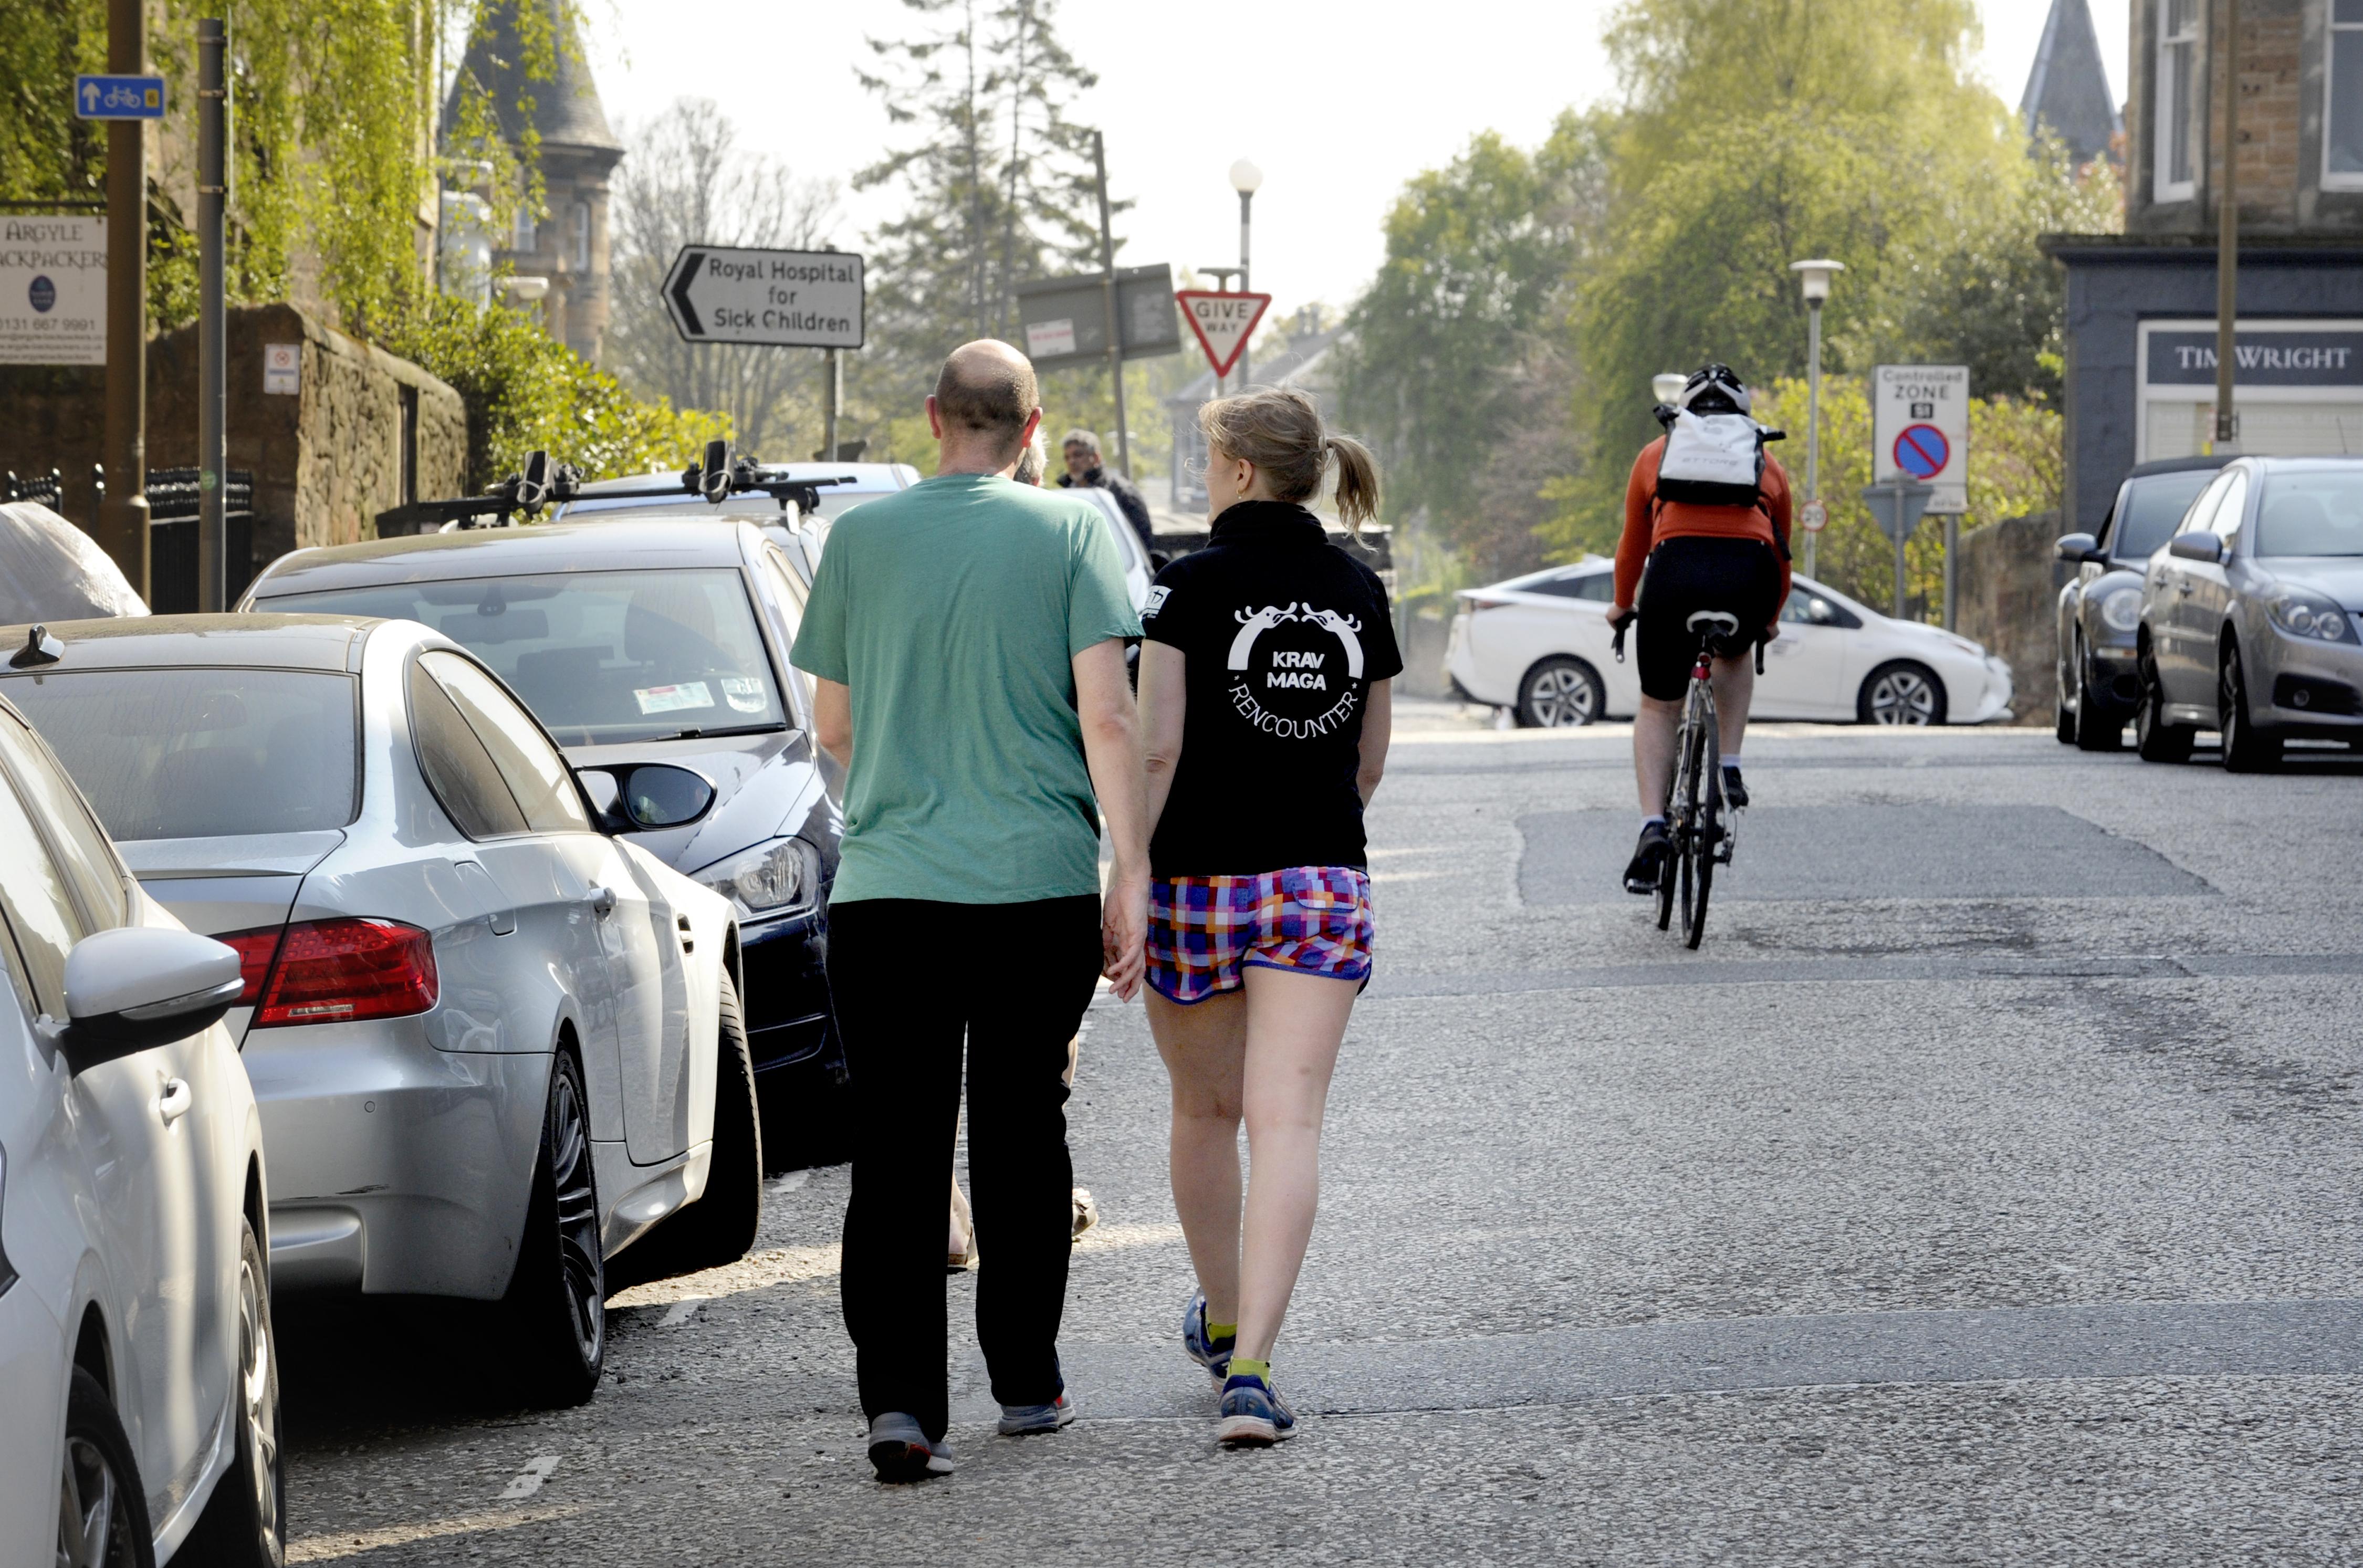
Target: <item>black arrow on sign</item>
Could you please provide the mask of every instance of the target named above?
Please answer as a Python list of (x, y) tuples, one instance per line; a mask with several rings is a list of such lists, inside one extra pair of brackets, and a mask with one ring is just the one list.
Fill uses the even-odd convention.
[(702, 251), (688, 251), (682, 257), (670, 293), (690, 334), (696, 337), (705, 336), (702, 322), (690, 299), (690, 284), (706, 257)]

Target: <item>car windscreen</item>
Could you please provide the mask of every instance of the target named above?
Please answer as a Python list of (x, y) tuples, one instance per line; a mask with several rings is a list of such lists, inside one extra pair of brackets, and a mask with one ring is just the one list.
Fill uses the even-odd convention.
[(2268, 478), (2258, 510), (2254, 550), (2259, 557), (2363, 557), (2363, 471), (2350, 472), (2275, 474)]
[(2200, 469), (2136, 477), (2127, 482), (2107, 547), (2111, 556), (2120, 559), (2146, 559), (2163, 546), (2201, 491), (2216, 477), (2216, 470)]
[(59, 672), (6, 678), (0, 687), (50, 743), (113, 838), (121, 840), (273, 834), (344, 827), (358, 814), (354, 681), (346, 674), (278, 669), (179, 667)]
[(630, 743), (687, 736), (746, 733), (784, 728), (785, 715), (740, 573), (727, 568), (577, 573), (357, 586), (262, 598), (256, 608), (405, 618), (427, 624), (475, 653), (525, 701), (561, 746)]

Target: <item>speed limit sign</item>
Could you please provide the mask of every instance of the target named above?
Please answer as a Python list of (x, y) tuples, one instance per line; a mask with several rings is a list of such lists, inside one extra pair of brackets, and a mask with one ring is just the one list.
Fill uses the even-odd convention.
[(1817, 498), (1804, 502), (1799, 511), (1799, 522), (1807, 532), (1819, 532), (1825, 527), (1827, 520), (1826, 505)]

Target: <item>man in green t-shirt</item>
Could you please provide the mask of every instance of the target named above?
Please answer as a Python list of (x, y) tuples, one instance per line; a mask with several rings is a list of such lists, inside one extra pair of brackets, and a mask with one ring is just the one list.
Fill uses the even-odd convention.
[[(1066, 1051), (1103, 972), (1128, 1000), (1144, 966), (1148, 874), (1142, 760), (1124, 647), (1140, 629), (1103, 515), (1088, 503), (1010, 480), (1042, 417), (1033, 367), (1010, 346), (987, 339), (952, 353), (926, 407), (940, 449), (936, 476), (849, 512), (832, 529), (792, 656), (816, 682), (815, 738), (848, 767), (842, 856), (830, 899), (828, 973), (855, 1103), (853, 1186), (844, 1235), (840, 1289), (871, 1434), (870, 1455), (882, 1480), (949, 1473), (944, 1218), (965, 1058), (975, 1231), (981, 1245), (977, 1328), (1006, 1435), (1055, 1430), (1074, 1418), (1055, 1349), (1071, 1251), (1072, 1173), (1065, 1140)], [(1114, 864), (1103, 896), (1098, 853), (1103, 816)]]

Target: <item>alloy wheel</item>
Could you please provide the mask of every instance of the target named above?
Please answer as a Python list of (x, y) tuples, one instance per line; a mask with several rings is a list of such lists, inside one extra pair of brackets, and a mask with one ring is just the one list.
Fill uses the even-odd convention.
[(255, 1516), (264, 1536), (274, 1540), (282, 1538), (281, 1513), (283, 1485), (272, 1329), (266, 1305), (267, 1288), (246, 1260), (240, 1260), (239, 1292), (240, 1396), (244, 1406), (243, 1439), (250, 1446), (248, 1472), (255, 1490)]
[(585, 1363), (596, 1363), (604, 1340), (604, 1271), (586, 1118), (579, 1087), (571, 1074), (560, 1073), (555, 1083), (552, 1106), (551, 1180), (560, 1265), (577, 1343)]
[(1537, 673), (1530, 684), (1526, 702), (1527, 718), (1537, 728), (1579, 727), (1590, 724), (1596, 716), (1593, 688), (1582, 672), (1571, 665), (1555, 665)]
[(99, 1445), (82, 1436), (69, 1436), (65, 1447), (60, 1506), (57, 1568), (113, 1568), (136, 1561), (136, 1550), (131, 1540), (132, 1525), (123, 1484)]
[(1901, 668), (1881, 673), (1873, 683), (1868, 700), (1873, 722), (1879, 725), (1925, 727), (1933, 723), (1936, 703), (1934, 688), (1923, 675), (1912, 669)]

